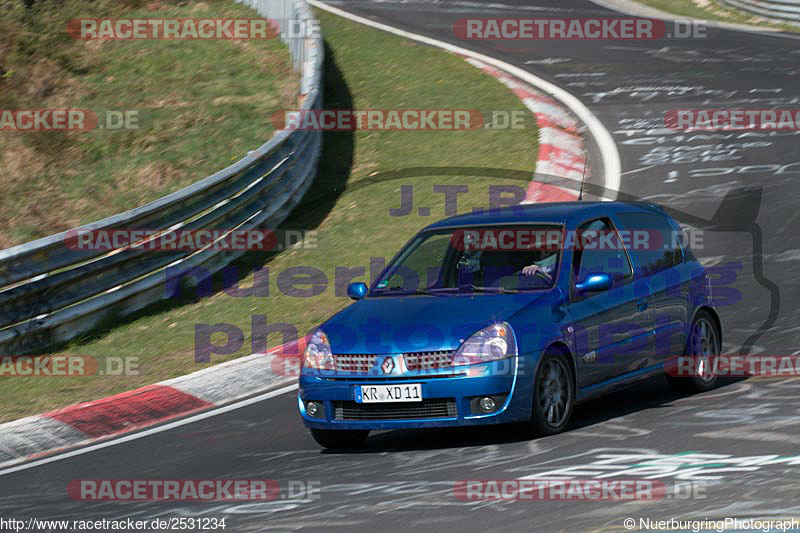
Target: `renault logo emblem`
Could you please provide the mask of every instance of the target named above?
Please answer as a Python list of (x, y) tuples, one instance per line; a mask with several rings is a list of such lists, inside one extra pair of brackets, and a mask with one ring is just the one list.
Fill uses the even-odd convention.
[(394, 361), (392, 357), (386, 357), (381, 366), (382, 369), (384, 374), (390, 374), (393, 370), (395, 366), (395, 365)]

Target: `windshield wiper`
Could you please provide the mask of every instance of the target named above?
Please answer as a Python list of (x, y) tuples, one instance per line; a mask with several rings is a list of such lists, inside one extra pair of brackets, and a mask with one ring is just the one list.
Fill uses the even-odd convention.
[(392, 286), (381, 290), (381, 292), (396, 291), (401, 291), (406, 294), (415, 294), (434, 295), (438, 295), (430, 290), (424, 289), (407, 289), (401, 286)]
[(459, 287), (459, 289), (466, 288), (470, 288), (474, 292), (487, 293), (491, 293), (516, 294), (519, 292), (518, 290), (508, 289), (500, 287), (486, 287), (480, 286), (473, 284), (465, 285)]

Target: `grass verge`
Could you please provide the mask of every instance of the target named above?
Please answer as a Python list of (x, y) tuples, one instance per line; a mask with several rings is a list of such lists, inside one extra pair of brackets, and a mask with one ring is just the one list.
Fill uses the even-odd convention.
[(231, 0), (192, 2), (177, 0), (39, 0), (29, 9), (22, 8), (22, 0), (1, 0), (0, 5), (0, 109), (46, 109), (133, 110), (139, 113), (140, 129), (122, 131), (96, 130), (84, 132), (0, 131), (0, 244), (0, 249), (60, 231), (142, 205), (220, 170), (270, 138), (275, 133), (269, 119), (274, 110), (295, 106), (299, 80), (290, 66), (288, 50), (280, 40), (75, 40), (66, 33), (67, 22), (75, 18), (256, 18), (258, 13)]
[(751, 14), (741, 10), (734, 9), (713, 0), (635, 0), (640, 3), (675, 15), (703, 20), (709, 20), (776, 29), (795, 33), (800, 32), (800, 26), (780, 22)]
[[(332, 132), (324, 133), (322, 161), (315, 184), (283, 226), (286, 230), (317, 231), (317, 248), (297, 248), (274, 254), (250, 254), (236, 265), (242, 289), (252, 285), (254, 268), (269, 274), (269, 296), (231, 297), (232, 288), (195, 301), (166, 302), (126, 320), (124, 324), (67, 346), (61, 353), (95, 356), (101, 361), (110, 356), (137, 357), (139, 374), (135, 376), (52, 378), (0, 378), (0, 422), (79, 401), (93, 399), (184, 374), (209, 366), (194, 362), (195, 325), (227, 323), (243, 331), (244, 344), (226, 356), (212, 355), (212, 364), (251, 353), (252, 315), (266, 315), (269, 324), (280, 322), (292, 325), (301, 335), (351, 302), (335, 290), (335, 280), (342, 277), (342, 269), (363, 267), (369, 273), (370, 262), (380, 258), (387, 260), (420, 228), (445, 215), (444, 195), (433, 191), (436, 185), (466, 185), (469, 191), (459, 195), (458, 212), (487, 206), (489, 185), (527, 186), (536, 161), (536, 129), (528, 119), (525, 129), (458, 131), (385, 131)], [(500, 83), (454, 55), (364, 27), (326, 13), (318, 12), (326, 42), (325, 108), (354, 109), (465, 109), (514, 111), (529, 114), (517, 97)], [(322, 273), (325, 283), (316, 286), (299, 284), (296, 291), (285, 291), (285, 282), (291, 272), (300, 275), (299, 266)], [(415, 210), (407, 216), (391, 216), (390, 209), (400, 207), (402, 186), (412, 185)], [(279, 333), (267, 336), (270, 348), (283, 341)], [(430, 216), (420, 216), (417, 207), (430, 207)], [(225, 335), (215, 334), (211, 342), (224, 344)], [(298, 293), (304, 289), (315, 294), (309, 297)], [(367, 281), (366, 274), (355, 279)]]

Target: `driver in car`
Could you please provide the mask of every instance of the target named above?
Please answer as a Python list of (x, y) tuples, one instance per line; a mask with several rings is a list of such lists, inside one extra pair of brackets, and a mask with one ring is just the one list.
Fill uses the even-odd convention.
[(557, 255), (556, 251), (540, 251), (536, 253), (538, 257), (533, 259), (532, 263), (522, 268), (521, 273), (526, 276), (533, 276), (538, 272), (550, 279), (552, 278), (555, 267)]

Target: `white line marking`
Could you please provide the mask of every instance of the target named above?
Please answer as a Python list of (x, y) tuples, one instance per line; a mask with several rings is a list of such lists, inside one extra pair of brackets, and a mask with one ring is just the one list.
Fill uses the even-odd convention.
[(650, 169), (655, 167), (657, 165), (650, 165), (652, 166), (648, 166), (623, 172), (622, 175), (626, 175)]
[(618, 151), (610, 133), (594, 114), (575, 96), (558, 86), (522, 69), (495, 58), (435, 39), (403, 30), (365, 18), (326, 4), (318, 0), (306, 0), (310, 5), (358, 23), (459, 54), (485, 62), (518, 78), (551, 95), (569, 108), (587, 127), (597, 143), (602, 154), (605, 184), (604, 188), (606, 192), (604, 199), (613, 201), (617, 197), (621, 182), (621, 165)]
[(156, 427), (92, 445), (60, 454), (0, 470), (0, 476), (6, 475), (38, 466), (88, 453), (138, 439), (189, 424), (266, 400), (292, 391), (298, 388), (297, 382), (292, 384), (236, 403), (230, 404)]

